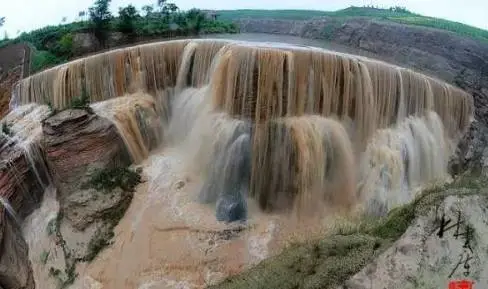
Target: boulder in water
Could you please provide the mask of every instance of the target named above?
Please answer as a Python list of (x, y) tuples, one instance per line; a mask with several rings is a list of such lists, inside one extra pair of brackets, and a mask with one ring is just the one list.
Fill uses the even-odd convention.
[(218, 221), (234, 222), (232, 221), (243, 220), (247, 218), (247, 209), (246, 198), (248, 195), (250, 172), (250, 139), (249, 134), (242, 134), (230, 145), (220, 173), (223, 178), (222, 183), (223, 183), (222, 190), (218, 193), (216, 213)]
[(218, 198), (216, 206), (216, 217), (218, 221), (229, 222), (244, 220), (247, 218), (247, 206), (244, 192), (239, 190), (233, 194), (231, 193), (223, 194)]

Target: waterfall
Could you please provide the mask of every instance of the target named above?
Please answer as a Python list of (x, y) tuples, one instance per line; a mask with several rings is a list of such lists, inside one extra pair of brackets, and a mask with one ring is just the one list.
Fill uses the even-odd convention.
[[(64, 64), (31, 76), (21, 81), (15, 95), (15, 104), (49, 103), (58, 108), (65, 108), (86, 89), (95, 112), (112, 120), (122, 136), (134, 162), (141, 162), (158, 143), (186, 148), (190, 165), (206, 180), (199, 199), (217, 201), (218, 196), (235, 195), (237, 191), (256, 200), (263, 211), (287, 209), (305, 211), (336, 203), (346, 207), (374, 196), (391, 205), (408, 200), (411, 189), (447, 177), (447, 161), (460, 137), (471, 121), (473, 113), (473, 101), (470, 95), (441, 81), (403, 68), (357, 56), (312, 48), (218, 40), (180, 40), (148, 44), (110, 51)], [(247, 140), (239, 144), (239, 151), (247, 153), (243, 161), (228, 153), (241, 135)], [(239, 179), (243, 186), (229, 186), (227, 173), (230, 167), (234, 174), (250, 176)], [(149, 117), (159, 124), (144, 128), (140, 120)], [(245, 161), (246, 165), (231, 164)], [(151, 146), (148, 139), (155, 140)]]
[[(233, 264), (237, 266), (259, 261), (267, 255), (269, 243), (279, 234), (283, 235), (313, 227), (337, 211), (365, 208), (376, 214), (412, 200), (420, 187), (448, 180), (448, 160), (473, 118), (474, 108), (472, 95), (443, 82), (407, 69), (362, 57), (315, 48), (266, 43), (252, 43), (223, 40), (202, 39), (160, 42), (113, 50), (66, 63), (23, 79), (16, 85), (10, 104), (11, 112), (1, 121), (0, 152), (0, 181), (11, 180), (12, 185), (0, 187), (0, 202), (9, 214), (21, 222), (29, 213), (22, 203), (40, 204), (41, 192), (46, 191), (42, 207), (24, 221), (31, 260), (35, 260), (43, 249), (54, 246), (51, 239), (40, 241), (44, 229), (59, 208), (51, 179), (54, 174), (45, 163), (42, 145), (42, 121), (51, 114), (50, 109), (62, 110), (68, 108), (82, 96), (88, 96), (90, 103), (89, 111), (111, 121), (120, 135), (134, 164), (142, 165), (148, 178), (147, 187), (142, 186), (133, 201), (134, 205), (117, 236), (123, 241), (115, 245), (114, 259), (102, 261), (103, 268), (90, 268), (104, 282), (118, 288), (131, 282), (148, 282), (147, 272), (153, 272), (152, 264), (172, 264), (157, 253), (164, 249), (175, 260), (182, 258), (200, 265), (188, 265), (189, 275), (202, 274), (201, 268), (213, 272), (204, 264), (200, 246), (210, 246), (207, 239), (198, 239), (193, 234), (217, 236), (209, 228), (227, 222), (248, 220), (257, 215), (259, 229), (242, 240), (247, 247)], [(35, 263), (36, 283), (51, 284), (41, 264)], [(196, 250), (184, 257), (177, 251), (183, 243)], [(219, 256), (228, 256), (236, 248), (221, 246)], [(161, 151), (178, 152), (177, 156), (156, 155)], [(20, 177), (27, 172), (32, 183)], [(293, 217), (282, 220), (274, 214)], [(191, 190), (191, 198), (184, 194)]]

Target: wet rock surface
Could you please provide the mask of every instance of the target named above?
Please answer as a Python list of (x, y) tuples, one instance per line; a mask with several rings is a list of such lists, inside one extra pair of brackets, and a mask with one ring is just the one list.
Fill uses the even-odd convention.
[(35, 144), (31, 144), (26, 148), (19, 145), (12, 139), (7, 139), (3, 134), (0, 138), (0, 157), (2, 161), (0, 161), (0, 196), (9, 202), (16, 213), (18, 218), (23, 219), (35, 209), (39, 206), (45, 188), (49, 182), (49, 177), (42, 168), (45, 168), (45, 164), (40, 147)]
[(83, 231), (91, 224), (98, 220), (104, 219), (106, 215), (118, 210), (122, 206), (127, 207), (126, 203), (130, 201), (132, 194), (126, 192), (119, 188), (118, 188), (110, 192), (100, 192), (94, 189), (81, 190), (69, 195), (66, 199), (66, 204), (64, 212), (64, 215), (77, 230)]
[(200, 201), (207, 203), (216, 202), (216, 217), (218, 221), (231, 222), (247, 219), (247, 203), (246, 199), (248, 195), (251, 166), (251, 143), (250, 139), (249, 128), (246, 127), (236, 130), (228, 142), (221, 147), (217, 146), (215, 150), (215, 162), (209, 180), (206, 181), (199, 195)]
[(0, 288), (34, 289), (35, 286), (32, 269), (28, 255), (28, 247), (23, 237), (18, 224), (2, 209), (0, 215), (0, 281)]
[(56, 244), (61, 257), (65, 261), (52, 270), (60, 273), (55, 276), (63, 286), (74, 282), (77, 263), (91, 261), (97, 256), (99, 252), (109, 244), (112, 237), (114, 228), (129, 206), (132, 199), (134, 188), (140, 181), (140, 176), (127, 168), (130, 163), (130, 158), (123, 141), (113, 123), (104, 118), (85, 110), (64, 110), (44, 120), (43, 125), (43, 136), (41, 142), (46, 152), (46, 159), (52, 173), (57, 192), (56, 198), (59, 202), (59, 213), (53, 221), (54, 233), (57, 240)]
[[(430, 213), (418, 218), (414, 222), (397, 242), (361, 271), (347, 281), (340, 289), (400, 288), (404, 289), (417, 288), (447, 288), (450, 280), (468, 279), (476, 282), (476, 288), (486, 288), (488, 284), (488, 268), (484, 265), (488, 260), (488, 249), (486, 240), (488, 219), (486, 212), (487, 199), (485, 195), (467, 195), (463, 196), (448, 196), (439, 206), (431, 208)], [(452, 220), (439, 235), (442, 216), (444, 212), (444, 221)], [(461, 223), (457, 232), (456, 225), (459, 219)]]
[(452, 174), (458, 175), (468, 171), (475, 173), (481, 173), (486, 176), (488, 173), (488, 126), (479, 120), (474, 120), (469, 129), (457, 147), (455, 156), (450, 160), (450, 169)]
[(247, 207), (245, 197), (243, 197), (247, 194), (246, 190), (244, 193), (238, 190), (232, 194), (226, 194), (219, 197), (216, 204), (216, 217), (218, 221), (231, 222), (242, 220), (245, 220), (247, 217)]
[[(68, 208), (72, 209), (79, 204), (83, 207), (87, 207), (85, 202), (78, 199), (84, 197), (83, 186), (87, 183), (94, 172), (101, 169), (110, 169), (129, 165), (130, 161), (122, 139), (117, 132), (116, 127), (109, 121), (94, 114), (89, 113), (83, 110), (65, 110), (45, 120), (43, 124), (43, 136), (42, 143), (46, 152), (46, 158), (53, 175), (55, 184), (58, 189), (58, 197), (62, 211)], [(70, 213), (66, 215), (74, 225), (83, 228), (85, 221), (81, 221), (83, 215), (74, 216)]]

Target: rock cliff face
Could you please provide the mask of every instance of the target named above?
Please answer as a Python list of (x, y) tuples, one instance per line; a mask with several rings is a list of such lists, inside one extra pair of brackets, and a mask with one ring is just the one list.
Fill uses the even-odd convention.
[[(118, 134), (115, 126), (108, 120), (83, 110), (65, 110), (45, 120), (43, 124), (43, 135), (42, 144), (46, 152), (46, 159), (53, 175), (54, 182), (58, 190), (58, 198), (62, 210), (70, 206), (70, 195), (83, 190), (83, 185), (89, 181), (90, 175), (99, 169), (108, 169), (131, 164), (123, 142)], [(77, 226), (83, 227), (84, 220), (69, 214), (65, 215)]]
[[(12, 207), (15, 212), (14, 216), (1, 205), (0, 210), (0, 288), (8, 288), (31, 289), (35, 287), (30, 261), (28, 255), (28, 248), (20, 229), (20, 222), (29, 214), (40, 205), (45, 186), (48, 182), (48, 176), (40, 168), (44, 166), (44, 159), (35, 159), (28, 155), (27, 151), (16, 145), (14, 141), (2, 134), (0, 137), (0, 157), (3, 161), (0, 164), (0, 197), (8, 202)], [(30, 149), (41, 150), (38, 146)]]
[(0, 156), (3, 161), (0, 165), (0, 196), (9, 201), (15, 211), (20, 219), (24, 218), (39, 206), (45, 186), (48, 184), (48, 177), (45, 171), (38, 169), (45, 164), (43, 159), (29, 159), (25, 151), (12, 143), (8, 146), (9, 140), (4, 140), (4, 146), (0, 152)]
[[(87, 111), (78, 109), (76, 110), (65, 110), (44, 120), (42, 127), (43, 133), (41, 142), (46, 152), (46, 160), (53, 176), (54, 185), (57, 189), (57, 199), (59, 203), (59, 213), (57, 219), (56, 233), (58, 238), (62, 240), (61, 245), (66, 265), (57, 269), (67, 272), (74, 272), (77, 262), (84, 261), (91, 261), (111, 237), (112, 230), (130, 204), (132, 198), (133, 188), (139, 181), (138, 176), (125, 168), (130, 165), (131, 161), (123, 141), (119, 134), (115, 125), (107, 119)], [(64, 282), (72, 281), (69, 273)]]
[(0, 255), (0, 288), (9, 289), (9, 288), (22, 289), (34, 289), (35, 285), (30, 262), (28, 255), (28, 248), (20, 230), (19, 225), (9, 215), (8, 217), (2, 208), (0, 215), (0, 252), (2, 252)]
[(470, 168), (481, 168), (485, 147), (484, 134), (476, 132), (487, 131), (488, 125), (488, 43), (478, 41), (449, 32), (440, 30), (364, 18), (354, 18), (340, 19), (327, 17), (305, 21), (295, 21), (264, 19), (243, 19), (236, 21), (240, 28), (241, 32), (260, 33), (268, 33), (299, 36), (307, 38), (322, 39), (364, 51), (374, 57), (422, 72), (444, 80), (461, 88), (473, 95), (476, 108), (475, 114), (478, 121), (474, 123), (465, 141), (461, 142), (458, 157), (453, 163), (456, 170), (461, 171)]

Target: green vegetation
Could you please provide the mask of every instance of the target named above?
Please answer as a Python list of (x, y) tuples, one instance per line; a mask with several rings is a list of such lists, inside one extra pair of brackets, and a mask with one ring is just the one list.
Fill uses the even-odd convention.
[(94, 112), (90, 106), (90, 98), (86, 90), (87, 89), (83, 87), (81, 95), (78, 97), (74, 97), (71, 101), (70, 109), (81, 109), (86, 111), (91, 114), (95, 113)]
[(96, 171), (92, 174), (88, 184), (85, 184), (85, 187), (90, 187), (95, 189), (99, 191), (107, 192), (107, 193), (111, 192), (118, 187), (127, 192), (133, 192), (138, 184), (141, 183), (141, 177), (139, 172), (133, 170), (126, 167), (121, 167), (123, 168), (105, 169)]
[(54, 107), (51, 101), (46, 97), (44, 97), (44, 103), (48, 106), (49, 112), (49, 113), (46, 118), (41, 121), (43, 122), (48, 118), (49, 118), (66, 109), (80, 109), (84, 110), (90, 114), (94, 114), (94, 112), (91, 107), (90, 104), (90, 98), (86, 90), (87, 89), (83, 87), (81, 95), (78, 97), (74, 97), (71, 101), (70, 106), (62, 110), (60, 110)]
[(5, 122), (2, 122), (1, 125), (1, 129), (2, 133), (6, 136), (13, 136), (13, 132), (11, 128), (12, 126), (13, 125)]
[(47, 262), (49, 256), (49, 252), (44, 250), (44, 251), (41, 252), (40, 256), (40, 260), (43, 265), (45, 265)]
[(425, 215), (441, 203), (449, 195), (468, 195), (477, 194), (487, 197), (486, 192), (481, 190), (487, 187), (488, 180), (479, 176), (468, 175), (461, 177), (452, 183), (427, 190), (409, 204), (391, 210), (385, 218), (374, 218), (364, 216), (355, 222), (341, 225), (331, 233), (321, 239), (291, 245), (278, 255), (263, 261), (255, 267), (245, 272), (228, 278), (220, 284), (208, 288), (214, 289), (242, 289), (246, 288), (286, 289), (299, 288), (303, 289), (320, 288), (336, 288), (356, 273), (399, 239), (418, 216)]
[(125, 34), (129, 35), (129, 37), (134, 37), (136, 32), (136, 26), (135, 24), (139, 17), (140, 17), (135, 7), (131, 5), (126, 6), (128, 7), (120, 8), (119, 11), (119, 19), (117, 25), (118, 30)]
[[(123, 216), (130, 204), (135, 187), (141, 182), (140, 170), (134, 171), (126, 167), (122, 168), (108, 169), (95, 171), (92, 175), (90, 181), (84, 185), (95, 189), (103, 193), (119, 193), (125, 195), (122, 202), (116, 207), (112, 209), (104, 211), (101, 217), (102, 222), (87, 245), (87, 250), (84, 257), (76, 257), (74, 252), (70, 251), (62, 235), (60, 228), (63, 217), (62, 211), (56, 217), (49, 221), (46, 230), (47, 234), (56, 239), (56, 244), (62, 248), (65, 262), (64, 270), (56, 269), (52, 267), (49, 270), (49, 274), (52, 278), (56, 278), (58, 282), (58, 288), (63, 289), (74, 283), (77, 277), (76, 266), (78, 262), (90, 262), (106, 247), (110, 244), (114, 234), (113, 230)], [(46, 264), (49, 253), (42, 252), (40, 257), (43, 264)], [(122, 191), (113, 191), (118, 187)]]
[(113, 209), (106, 211), (101, 218), (102, 218), (105, 225), (97, 229), (97, 231), (92, 239), (88, 243), (87, 253), (82, 261), (90, 262), (106, 247), (110, 245), (110, 241), (114, 235), (113, 230), (125, 213), (131, 202), (132, 198), (132, 194), (135, 190), (135, 188), (141, 181), (140, 171), (135, 171), (127, 167), (99, 170), (98, 170), (93, 173), (88, 183), (83, 186), (85, 187), (89, 187), (106, 194), (109, 193), (114, 193), (116, 188), (120, 188), (122, 192), (116, 192), (126, 195), (126, 197), (123, 202)]
[(44, 50), (39, 51), (35, 49), (32, 51), (31, 62), (31, 69), (34, 73), (35, 72), (39, 71), (47, 67), (54, 66), (58, 64), (60, 64), (67, 61), (67, 58), (64, 58), (58, 57), (54, 54), (48, 51), (42, 51)]
[(60, 269), (56, 269), (52, 267), (50, 267), (49, 272), (49, 276), (53, 278), (57, 279), (59, 289), (63, 289), (67, 288), (74, 283), (75, 279), (76, 279), (77, 275), (75, 272), (75, 268), (74, 264), (67, 269), (66, 268), (64, 274)]
[[(49, 221), (46, 230), (48, 236), (53, 236), (56, 240), (56, 244), (61, 247), (64, 255), (65, 267), (64, 272), (59, 269), (56, 269), (50, 266), (49, 272), (49, 276), (58, 280), (58, 288), (63, 289), (68, 287), (73, 284), (77, 276), (76, 271), (76, 265), (79, 260), (73, 258), (72, 254), (67, 247), (62, 235), (60, 228), (63, 217), (63, 213), (58, 213), (57, 216)], [(44, 250), (41, 254), (41, 262), (45, 264), (49, 255), (48, 252), (46, 256)], [(45, 262), (43, 260), (45, 257)]]
[(88, 15), (90, 19), (54, 26), (49, 26), (26, 33), (25, 32), (16, 38), (0, 40), (0, 47), (15, 43), (25, 42), (29, 43), (32, 49), (31, 62), (31, 73), (60, 64), (80, 55), (79, 48), (73, 43), (77, 33), (92, 33), (98, 41), (101, 49), (111, 47), (110, 35), (115, 32), (120, 32), (125, 35), (128, 43), (159, 37), (170, 37), (194, 35), (202, 33), (218, 33), (222, 32), (231, 33), (237, 32), (237, 28), (230, 22), (222, 21), (207, 17), (205, 13), (197, 9), (192, 9), (188, 11), (180, 11), (176, 4), (158, 0), (156, 9), (151, 5), (147, 5), (142, 8), (146, 15), (142, 17), (133, 5), (119, 8), (118, 16), (114, 16), (109, 12), (110, 0), (95, 0), (93, 6), (88, 9), (88, 14), (84, 10), (78, 14), (80, 20)]
[(312, 10), (224, 10), (218, 11), (219, 19), (231, 21), (241, 18), (247, 18), (260, 19), (269, 18), (289, 20), (306, 20), (314, 18), (327, 16), (336, 18), (363, 17), (375, 18), (398, 23), (422, 26), (440, 29), (450, 31), (465, 36), (481, 40), (488, 41), (488, 31), (460, 23), (432, 17), (428, 17), (413, 13), (402, 7), (394, 7), (387, 9), (383, 9), (371, 7), (351, 7), (333, 12)]
[(90, 262), (95, 259), (95, 258), (103, 249), (109, 245), (110, 245), (110, 240), (114, 237), (113, 228), (109, 228), (111, 229), (100, 229), (95, 233), (93, 238), (90, 241), (88, 245), (87, 252), (87, 253), (83, 261), (88, 262)]
[(93, 30), (94, 34), (101, 44), (104, 47), (110, 31), (110, 27), (112, 16), (109, 10), (109, 5), (112, 0), (96, 0), (93, 6), (89, 8), (89, 13), (91, 20), (91, 26)]
[(317, 17), (329, 16), (330, 12), (321, 11), (313, 10), (255, 10), (246, 9), (242, 10), (218, 10), (219, 19), (232, 21), (240, 18), (244, 18), (263, 19), (268, 18), (288, 20), (306, 20)]
[(51, 101), (46, 98), (44, 98), (44, 103), (46, 103), (46, 106), (47, 104), (49, 110), (49, 114), (48, 114), (47, 118), (51, 117), (57, 114), (58, 112), (58, 110), (53, 106)]

